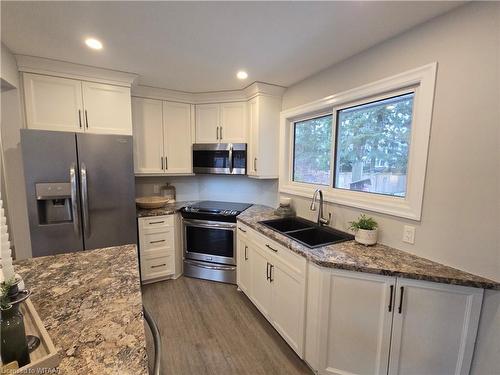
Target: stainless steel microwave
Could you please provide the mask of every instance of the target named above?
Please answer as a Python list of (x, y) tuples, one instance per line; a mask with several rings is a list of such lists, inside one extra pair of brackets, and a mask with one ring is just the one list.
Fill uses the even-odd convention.
[(246, 175), (247, 147), (246, 143), (215, 143), (213, 144), (193, 144), (193, 172), (201, 174), (218, 174), (241, 175)]

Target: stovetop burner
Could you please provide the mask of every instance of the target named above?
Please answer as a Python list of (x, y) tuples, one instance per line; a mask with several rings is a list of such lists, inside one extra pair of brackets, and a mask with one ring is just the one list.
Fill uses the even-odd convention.
[(184, 218), (219, 221), (236, 222), (236, 216), (252, 205), (250, 204), (244, 203), (213, 201), (202, 201), (185, 207), (181, 209), (181, 213)]

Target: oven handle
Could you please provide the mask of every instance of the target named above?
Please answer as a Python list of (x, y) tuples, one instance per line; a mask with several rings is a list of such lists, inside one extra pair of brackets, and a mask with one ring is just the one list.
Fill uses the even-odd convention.
[(201, 227), (208, 228), (215, 228), (235, 230), (236, 228), (236, 223), (223, 223), (210, 221), (194, 220), (189, 220), (183, 219), (183, 221), (184, 225), (189, 226)]
[(184, 261), (189, 264), (199, 267), (212, 270), (234, 270), (237, 268), (234, 266), (221, 266), (209, 265), (198, 262), (187, 260), (185, 259)]

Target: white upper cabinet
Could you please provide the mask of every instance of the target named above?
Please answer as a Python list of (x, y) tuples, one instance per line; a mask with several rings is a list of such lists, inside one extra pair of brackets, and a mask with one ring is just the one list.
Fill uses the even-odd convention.
[(83, 103), (81, 86), (81, 82), (77, 80), (25, 73), (23, 76), (25, 109), (28, 128), (37, 129), (80, 132), (83, 131)]
[(97, 83), (28, 73), (23, 74), (25, 107), (27, 127), (31, 129), (41, 129), (45, 130), (87, 132), (102, 134), (115, 134), (132, 135), (130, 87)]
[(134, 152), (134, 168), (136, 173), (144, 173), (148, 174), (159, 173), (164, 173), (163, 166), (164, 147), (162, 105), (162, 101), (158, 100), (133, 97), (132, 102), (133, 130)]
[(278, 158), (279, 140), (279, 130), (281, 103), (281, 98), (277, 97), (262, 95), (258, 95), (249, 101), (247, 105), (248, 119), (248, 145), (247, 174), (252, 177), (259, 178), (278, 178), (278, 170), (279, 162)]
[(212, 104), (202, 104), (196, 105), (196, 143), (246, 143), (246, 102), (230, 102), (232, 103)]
[(481, 289), (398, 278), (395, 299), (395, 307), (392, 332), (391, 349), (389, 365), (389, 375), (436, 374), (447, 374), (464, 375), (469, 374), (480, 313), (483, 293)]
[(232, 103), (224, 103), (220, 105), (221, 120), (219, 134), (219, 141), (223, 143), (246, 143), (246, 102), (234, 102)]
[(165, 157), (165, 163), (164, 167), (166, 173), (177, 174), (186, 174), (192, 172), (192, 144), (191, 121), (191, 105), (183, 103), (168, 102), (163, 101), (163, 126)]
[(196, 106), (196, 122), (196, 143), (218, 143), (219, 139), (220, 117), (219, 104), (201, 104)]
[(192, 174), (192, 113), (190, 104), (180, 103), (134, 97), (132, 99), (135, 174)]
[(82, 84), (85, 113), (85, 123), (86, 131), (99, 134), (115, 134), (132, 135), (131, 100), (130, 89), (126, 87), (83, 81)]

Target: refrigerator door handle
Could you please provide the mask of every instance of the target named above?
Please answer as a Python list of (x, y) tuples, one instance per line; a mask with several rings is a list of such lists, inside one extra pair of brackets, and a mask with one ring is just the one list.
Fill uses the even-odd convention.
[(87, 174), (87, 170), (85, 165), (82, 161), (80, 169), (81, 189), (82, 202), (83, 224), (83, 228), (85, 237), (89, 237), (91, 233), (90, 228), (89, 212), (88, 205), (88, 189)]
[(73, 221), (73, 229), (76, 236), (80, 239), (80, 213), (78, 207), (77, 181), (76, 170), (76, 165), (77, 164), (73, 163), (70, 168), (70, 176), (71, 198), (72, 209)]

